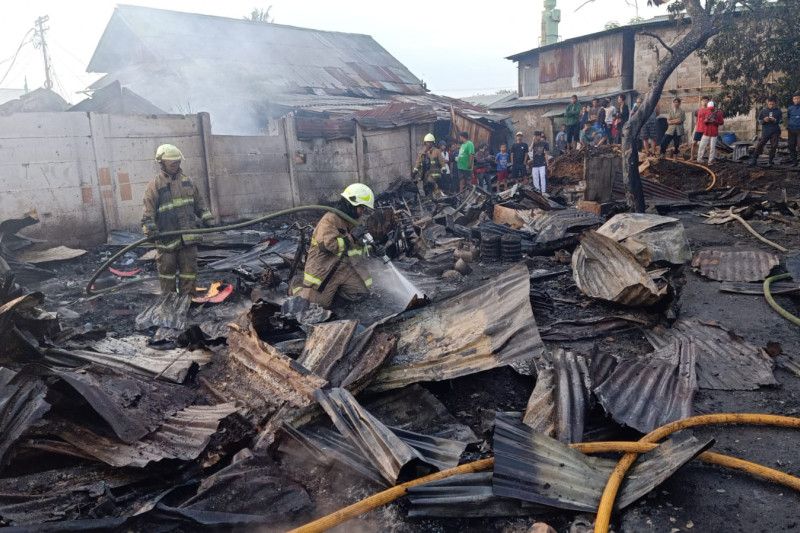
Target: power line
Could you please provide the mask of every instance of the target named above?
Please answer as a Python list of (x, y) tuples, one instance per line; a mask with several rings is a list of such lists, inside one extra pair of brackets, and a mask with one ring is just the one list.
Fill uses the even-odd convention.
[(30, 34), (34, 29), (30, 28), (23, 37), (15, 53), (11, 58), (11, 63), (2, 78), (0, 78), (0, 85), (4, 82), (14, 65), (19, 54), (25, 44), (30, 41), (26, 40)]
[(39, 39), (38, 45), (41, 47), (43, 56), (45, 73), (45, 80), (44, 87), (50, 91), (53, 87), (53, 82), (51, 78), (51, 73), (50, 60), (47, 51), (47, 45), (45, 37), (45, 33), (49, 28), (44, 27), (44, 25), (49, 19), (49, 15), (37, 17), (35, 22), (36, 34), (35, 34)]

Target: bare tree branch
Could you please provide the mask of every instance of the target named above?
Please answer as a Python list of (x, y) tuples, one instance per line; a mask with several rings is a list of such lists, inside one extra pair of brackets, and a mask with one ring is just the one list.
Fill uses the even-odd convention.
[(659, 42), (670, 54), (674, 53), (671, 47), (665, 43), (665, 41), (659, 36), (655, 34), (648, 32), (642, 31), (638, 33), (641, 35), (648, 36), (654, 38), (659, 41)]

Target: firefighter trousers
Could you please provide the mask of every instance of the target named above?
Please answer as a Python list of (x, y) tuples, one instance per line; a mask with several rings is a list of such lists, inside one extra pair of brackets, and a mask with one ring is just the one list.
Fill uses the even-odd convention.
[(301, 297), (326, 309), (330, 309), (334, 301), (337, 296), (348, 301), (360, 301), (369, 295), (369, 289), (365, 284), (361, 277), (351, 265), (345, 264), (341, 264), (337, 270), (330, 276), (320, 291), (311, 287), (303, 287), (295, 293)]
[(179, 281), (179, 293), (194, 296), (195, 285), (197, 274), (197, 246), (185, 246), (173, 251), (167, 251), (159, 250), (157, 258), (157, 263), (160, 285), (162, 294), (174, 293), (176, 290), (176, 277)]

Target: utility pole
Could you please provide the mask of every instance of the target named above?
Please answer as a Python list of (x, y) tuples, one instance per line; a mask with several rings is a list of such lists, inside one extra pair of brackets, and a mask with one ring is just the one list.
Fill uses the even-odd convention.
[(53, 83), (51, 77), (51, 73), (50, 62), (47, 50), (47, 44), (45, 38), (45, 32), (49, 29), (43, 25), (49, 20), (49, 16), (45, 15), (37, 18), (35, 22), (35, 36), (38, 37), (38, 46), (40, 46), (42, 50), (45, 70), (45, 80), (44, 87), (50, 91), (53, 87)]

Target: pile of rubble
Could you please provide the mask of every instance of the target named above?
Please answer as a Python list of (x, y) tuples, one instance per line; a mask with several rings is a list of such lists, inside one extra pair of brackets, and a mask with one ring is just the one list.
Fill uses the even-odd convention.
[[(753, 251), (745, 257), (713, 249), (692, 251), (680, 219), (654, 214), (606, 216), (578, 209), (522, 186), (491, 196), (478, 190), (421, 202), (412, 183), (399, 182), (378, 198), (379, 207), (368, 223), (394, 256), (394, 266), (415, 290), (403, 292), (376, 283), (376, 295), (365, 304), (335, 307), (334, 313), (286, 296), (287, 282), (301, 266), (311, 227), (300, 219), (236, 234), (207, 236), (200, 252), (203, 293), (196, 298), (154, 295), (152, 254), (125, 256), (94, 287), (118, 292), (86, 297), (79, 282), (115, 247), (137, 239), (136, 235), (114, 232), (108, 246), (85, 253), (28, 252), (19, 219), (0, 223), (3, 282), (0, 292), (0, 515), (0, 524), (31, 530), (224, 528), (266, 525), (275, 530), (297, 526), (379, 489), (481, 458), (494, 457), (492, 469), (450, 477), (408, 489), (408, 504), (395, 511), (410, 518), (551, 516), (555, 513), (594, 512), (615, 460), (590, 457), (567, 446), (575, 442), (621, 439), (691, 415), (697, 390), (752, 390), (776, 384), (773, 355), (735, 334), (730, 326), (680, 314), (680, 296), (687, 263), (711, 279), (740, 283), (762, 280), (786, 261), (781, 255)], [(619, 510), (637, 501), (714, 442), (682, 433), (639, 458), (617, 501)], [(477, 392), (463, 396), (452, 384), (472, 379)], [(797, 292), (796, 280), (777, 288)], [(784, 205), (797, 218), (797, 203)], [(524, 396), (513, 400), (515, 382)], [(615, 345), (594, 341), (616, 337)]]

